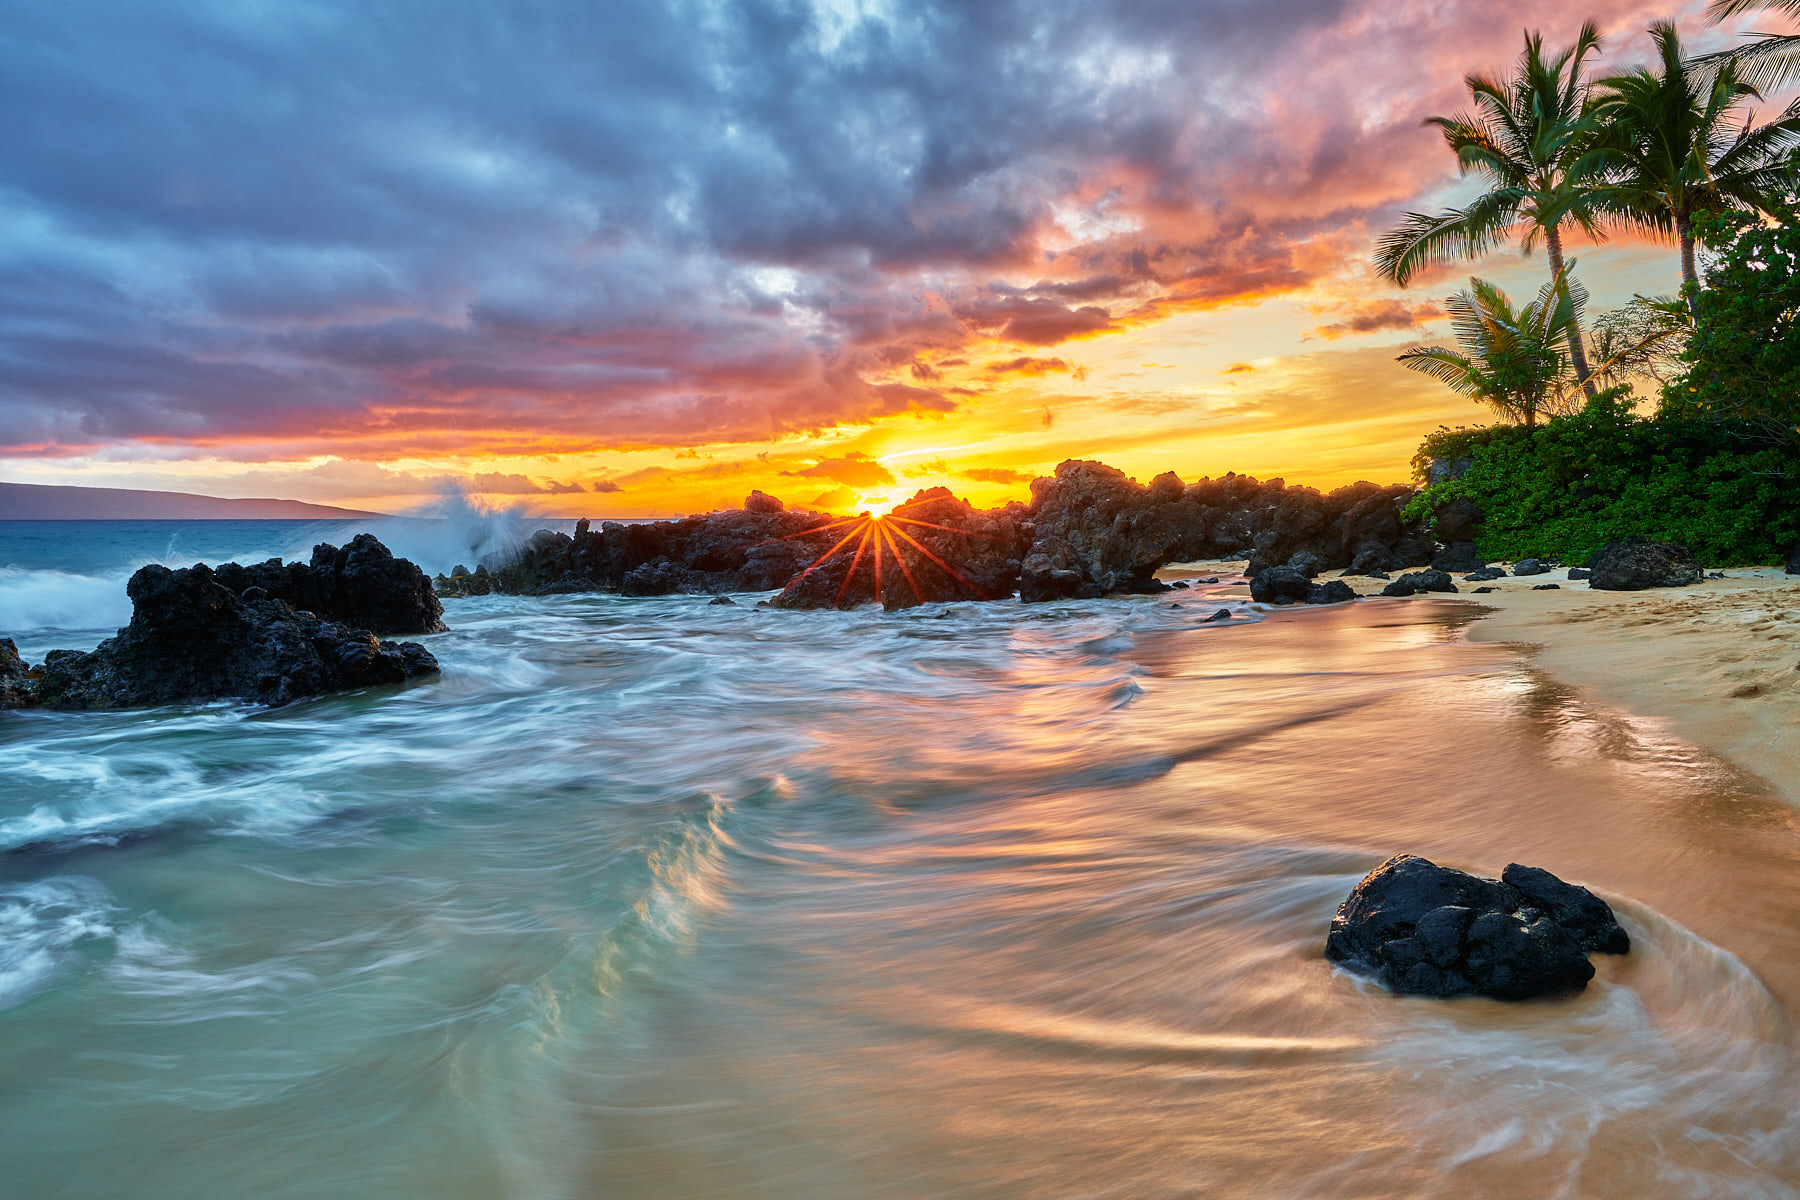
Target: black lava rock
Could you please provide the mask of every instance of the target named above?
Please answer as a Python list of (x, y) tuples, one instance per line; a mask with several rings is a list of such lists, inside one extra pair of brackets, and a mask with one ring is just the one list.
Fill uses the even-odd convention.
[(1589, 569), (1583, 568), (1570, 568), (1567, 573), (1567, 579), (1571, 581), (1577, 581), (1590, 579), (1592, 573)]
[(0, 638), (0, 708), (17, 708), (36, 701), (37, 681), (17, 651), (15, 643), (9, 638)]
[(735, 606), (736, 602), (729, 596), (722, 595), (713, 597), (708, 606)]
[(1407, 573), (1385, 586), (1382, 596), (1408, 596), (1422, 592), (1457, 593), (1458, 589), (1449, 574), (1434, 567), (1423, 571)]
[(60, 709), (101, 709), (230, 698), (281, 704), (303, 696), (390, 683), (437, 672), (437, 661), (420, 644), (383, 642), (369, 631), (322, 620), (277, 598), (247, 599), (220, 584), (214, 570), (203, 565), (176, 570), (152, 564), (137, 571), (126, 586), (134, 607), (131, 623), (92, 652), (50, 651), (26, 702)]
[(1484, 517), (1482, 510), (1468, 499), (1459, 497), (1448, 502), (1437, 510), (1434, 517), (1434, 533), (1441, 542), (1452, 544), (1473, 542)]
[(1405, 854), (1388, 859), (1357, 884), (1335, 915), (1325, 948), (1326, 958), (1401, 993), (1445, 997), (1472, 993), (1513, 1001), (1582, 990), (1595, 973), (1588, 953), (1628, 953), (1630, 939), (1603, 900), (1540, 869), (1509, 864), (1500, 880), (1486, 879)]
[(385, 634), (425, 634), (444, 631), (442, 606), (433, 590), (432, 582), (414, 562), (394, 556), (375, 536), (362, 533), (342, 548), (322, 543), (315, 546), (309, 563), (284, 563), (279, 558), (247, 566), (227, 562), (213, 569), (220, 585), (242, 596), (251, 588), (260, 589), (266, 598), (282, 600), (295, 610), (311, 612), (326, 620)]
[(1469, 572), (1465, 577), (1466, 582), (1485, 582), (1506, 577), (1506, 572), (1502, 569), (1491, 567), (1485, 567), (1480, 570)]
[(1523, 577), (1543, 574), (1548, 572), (1551, 568), (1538, 558), (1528, 558), (1515, 563), (1512, 574), (1516, 576)]
[(1479, 594), (1492, 593), (1500, 590), (1491, 586), (1482, 586), (1473, 589), (1473, 594)]
[(1435, 569), (1448, 572), (1467, 572), (1485, 569), (1487, 565), (1476, 549), (1475, 543), (1468, 541), (1458, 541), (1447, 546), (1431, 558), (1430, 566)]
[(1533, 585), (1532, 590), (1560, 590), (1561, 585), (1556, 583), (1549, 583), (1545, 584)]
[(1620, 542), (1609, 543), (1590, 558), (1590, 588), (1605, 590), (1641, 590), (1650, 588), (1686, 586), (1703, 581), (1704, 573), (1685, 546), (1652, 541), (1635, 535)]
[(1797, 542), (1790, 554), (1785, 567), (1785, 573), (1791, 575), (1800, 575), (1800, 542)]
[(1340, 579), (1334, 579), (1322, 584), (1314, 584), (1304, 601), (1308, 604), (1318, 605), (1339, 603), (1359, 599), (1358, 594)]
[(1255, 602), (1279, 605), (1307, 601), (1314, 587), (1310, 576), (1300, 567), (1285, 565), (1267, 568), (1253, 575), (1250, 580), (1251, 597)]
[(1205, 622), (1228, 621), (1232, 619), (1232, 614), (1231, 610), (1222, 608), (1207, 618), (1205, 618)]

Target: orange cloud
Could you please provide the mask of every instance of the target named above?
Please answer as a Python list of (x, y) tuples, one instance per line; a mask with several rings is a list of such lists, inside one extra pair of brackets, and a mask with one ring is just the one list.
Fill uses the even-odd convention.
[(1345, 311), (1343, 320), (1313, 328), (1310, 334), (1329, 340), (1335, 340), (1346, 336), (1392, 330), (1412, 329), (1429, 320), (1444, 316), (1446, 312), (1441, 305), (1431, 302), (1410, 306), (1396, 299), (1376, 300), (1353, 305)]
[(896, 478), (886, 467), (860, 452), (853, 451), (841, 458), (824, 459), (812, 466), (800, 470), (782, 471), (783, 475), (826, 478), (850, 488), (865, 488), (895, 484)]

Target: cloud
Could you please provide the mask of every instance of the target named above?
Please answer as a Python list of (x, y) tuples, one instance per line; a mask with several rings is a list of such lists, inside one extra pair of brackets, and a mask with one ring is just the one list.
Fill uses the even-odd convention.
[(1246, 374), (1254, 372), (1256, 368), (1253, 364), (1239, 361), (1231, 364), (1221, 370), (1221, 374)]
[[(1418, 121), (1458, 106), (1461, 73), (1512, 59), (1521, 25), (1567, 38), (1574, 20), (1552, 0), (1493, 6), (1469, 0), (905, 0), (858, 6), (773, 0), (714, 5), (546, 0), (527, 11), (430, 0), (397, 0), (375, 21), (349, 0), (282, 6), (100, 0), (34, 7), (7, 28), (7, 111), (33, 114), (0, 129), (0, 456), (75, 454), (128, 445), (260, 459), (531, 455), (767, 441), (839, 426), (955, 413), (970, 389), (935, 386), (949, 367), (1140, 329), (1170, 316), (1296, 291), (1361, 272), (1373, 232), (1454, 179), (1455, 164)], [(1638, 4), (1596, 0), (1602, 23), (1640, 22)], [(1334, 337), (1375, 316), (1353, 313), (1317, 331)]]
[(987, 363), (984, 372), (991, 377), (1010, 375), (1030, 377), (1041, 377), (1054, 373), (1068, 373), (1077, 370), (1061, 358), (1038, 358), (1027, 356), (1021, 356), (1007, 360)]
[(978, 482), (1013, 485), (1027, 483), (1036, 477), (1033, 473), (1005, 468), (968, 468), (958, 472), (963, 478)]
[(855, 503), (859, 495), (854, 489), (847, 487), (837, 487), (822, 493), (812, 499), (809, 503), (812, 508), (827, 509), (843, 507)]
[(860, 452), (852, 451), (844, 457), (824, 459), (812, 466), (797, 470), (781, 472), (785, 475), (826, 478), (851, 488), (867, 488), (893, 484), (897, 480), (889, 469)]
[(1329, 340), (1335, 340), (1349, 335), (1415, 328), (1423, 322), (1445, 315), (1445, 310), (1436, 303), (1428, 302), (1410, 306), (1399, 300), (1390, 298), (1378, 301), (1365, 301), (1344, 310), (1344, 319), (1312, 330), (1313, 335)]

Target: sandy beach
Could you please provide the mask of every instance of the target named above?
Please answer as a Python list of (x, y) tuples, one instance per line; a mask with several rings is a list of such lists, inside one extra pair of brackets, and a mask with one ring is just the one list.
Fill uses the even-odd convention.
[[(1800, 577), (1785, 575), (1778, 567), (1724, 571), (1725, 577), (1687, 588), (1628, 592), (1597, 591), (1557, 570), (1547, 575), (1491, 581), (1494, 591), (1477, 596), (1466, 583), (1457, 597), (1492, 609), (1469, 633), (1475, 641), (1516, 643), (1536, 647), (1536, 662), (1554, 675), (1644, 717), (1664, 722), (1671, 732), (1717, 752), (1767, 780), (1791, 803), (1800, 804)], [(1561, 583), (1560, 590), (1535, 591), (1534, 584)]]

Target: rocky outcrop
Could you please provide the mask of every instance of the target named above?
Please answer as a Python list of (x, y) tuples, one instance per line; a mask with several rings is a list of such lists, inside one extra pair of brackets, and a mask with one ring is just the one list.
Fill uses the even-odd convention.
[(1412, 489), (1359, 483), (1329, 493), (1233, 474), (1186, 484), (1169, 472), (1142, 486), (1106, 464), (1070, 460), (1059, 465), (1053, 476), (1035, 479), (1029, 514), (1033, 541), (1024, 565), (1020, 597), (1027, 600), (1159, 590), (1153, 573), (1166, 562), (1246, 556), (1252, 578), (1279, 563), (1310, 571), (1347, 566), (1363, 572), (1424, 564), (1434, 548), (1419, 524), (1404, 522), (1400, 513)]
[(845, 586), (857, 544), (826, 559), (852, 525), (822, 514), (789, 511), (775, 498), (754, 492), (742, 508), (662, 522), (579, 524), (573, 535), (540, 530), (513, 561), (435, 579), (440, 596), (606, 590), (640, 595), (784, 589), (783, 606), (813, 607), (842, 594), (845, 605), (874, 599), (873, 562), (915, 570), (913, 579), (879, 589), (884, 603), (1011, 596), (1037, 601), (1162, 591), (1155, 572), (1170, 561), (1244, 556), (1257, 568), (1300, 561), (1369, 573), (1428, 563), (1436, 547), (1420, 525), (1400, 516), (1412, 488), (1361, 483), (1327, 493), (1233, 474), (1189, 484), (1168, 472), (1142, 485), (1102, 463), (1071, 460), (1032, 484), (1032, 503), (978, 511), (941, 488), (915, 496), (893, 526), (914, 538), (872, 540), (856, 570), (871, 578)]
[(1440, 866), (1404, 853), (1384, 862), (1357, 884), (1335, 915), (1325, 948), (1326, 958), (1400, 993), (1442, 997), (1476, 994), (1513, 1001), (1582, 990), (1595, 973), (1588, 953), (1627, 954), (1630, 939), (1604, 900), (1541, 869), (1510, 864), (1497, 881)]
[(887, 515), (860, 519), (831, 530), (843, 544), (832, 555), (800, 572), (770, 603), (774, 607), (796, 609), (848, 607), (875, 601), (892, 610), (928, 603), (1007, 598), (1019, 587), (1025, 543), (1022, 526), (1023, 506), (1013, 505), (998, 510), (977, 510), (942, 487), (921, 491)]
[(1526, 577), (1544, 574), (1551, 570), (1551, 566), (1536, 558), (1528, 558), (1517, 562), (1514, 566), (1512, 574), (1518, 577)]
[(304, 696), (400, 681), (438, 671), (436, 660), (419, 644), (382, 642), (373, 634), (300, 611), (256, 585), (239, 594), (222, 585), (216, 572), (203, 565), (176, 570), (154, 565), (137, 570), (126, 587), (134, 607), (131, 623), (92, 652), (50, 651), (21, 703), (61, 709), (103, 709), (229, 698), (280, 704)]
[(425, 572), (409, 560), (396, 558), (375, 536), (363, 533), (341, 548), (326, 544), (315, 545), (309, 563), (284, 563), (279, 558), (248, 566), (230, 562), (214, 568), (219, 585), (239, 595), (251, 587), (261, 588), (268, 596), (329, 621), (382, 634), (414, 635), (443, 632), (442, 607)]
[(10, 638), (0, 638), (0, 709), (20, 707), (35, 702), (37, 682), (28, 666), (22, 659), (17, 650), (16, 645)]
[(1653, 541), (1640, 536), (1633, 536), (1622, 541), (1609, 543), (1591, 556), (1589, 587), (1602, 590), (1640, 590), (1652, 588), (1688, 586), (1704, 580), (1704, 571), (1685, 546)]
[(485, 564), (432, 581), (440, 596), (455, 597), (501, 593), (534, 595), (599, 591), (643, 595), (771, 590), (781, 588), (832, 546), (842, 533), (825, 514), (787, 511), (780, 501), (757, 491), (748, 498), (745, 506), (666, 522), (603, 522), (596, 531), (587, 521), (578, 522), (573, 534), (539, 529), (511, 561)]

